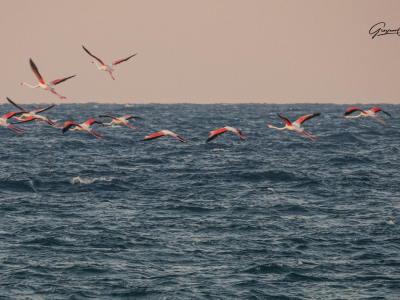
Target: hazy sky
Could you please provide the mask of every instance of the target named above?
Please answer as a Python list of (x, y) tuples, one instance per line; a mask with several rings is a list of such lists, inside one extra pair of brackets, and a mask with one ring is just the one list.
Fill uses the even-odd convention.
[[(400, 25), (400, 1), (305, 1), (230, 0), (106, 1), (91, 0), (45, 1), (19, 1), (1, 0), (0, 21), (0, 41), (2, 73), (0, 83), (0, 103), (6, 102), (6, 95), (18, 103), (68, 103), (91, 102), (114, 103), (353, 103), (400, 103), (400, 38), (397, 34), (372, 37), (369, 33), (370, 27), (379, 22), (386, 22), (386, 29), (398, 29)], [(68, 99), (61, 100), (48, 91), (21, 86), (22, 81), (36, 86), (38, 81), (28, 65), (31, 57), (46, 82), (76, 74), (76, 77), (56, 86), (55, 90)], [(82, 45), (107, 64), (138, 52), (138, 55), (115, 67), (114, 82), (106, 72), (97, 69), (89, 55), (82, 49)]]

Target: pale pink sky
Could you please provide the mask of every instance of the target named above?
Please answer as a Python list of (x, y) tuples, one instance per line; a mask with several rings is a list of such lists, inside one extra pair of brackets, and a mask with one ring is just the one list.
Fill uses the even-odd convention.
[[(49, 1), (16, 1), (2, 0), (0, 14), (0, 40), (1, 58), (0, 103), (5, 103), (7, 96), (18, 103), (71, 103), (90, 102), (113, 103), (344, 103), (400, 103), (400, 35), (377, 36), (373, 40), (367, 31), (377, 22), (386, 22), (386, 29), (400, 28), (400, 1), (305, 1), (230, 0), (110, 1), (87, 0)], [(36, 86), (38, 81), (28, 65), (31, 57), (46, 82), (76, 74), (76, 77), (56, 86), (55, 90), (68, 99), (60, 100), (50, 92), (19, 85), (23, 81)], [(115, 80), (91, 63), (92, 58), (82, 50), (82, 45), (107, 64), (138, 52), (137, 56), (116, 66), (114, 74)]]

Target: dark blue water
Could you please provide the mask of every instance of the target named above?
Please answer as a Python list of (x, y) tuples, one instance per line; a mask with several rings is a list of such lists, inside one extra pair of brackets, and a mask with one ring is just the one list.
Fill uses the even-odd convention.
[[(103, 127), (93, 126), (95, 131), (105, 135), (102, 141), (87, 133), (75, 131), (66, 133), (45, 123), (39, 126), (33, 122), (17, 125), (26, 131), (21, 135), (0, 126), (1, 145), (0, 152), (0, 299), (348, 299), (398, 299), (400, 295), (400, 183), (399, 168), (400, 136), (399, 125), (400, 105), (378, 105), (393, 116), (379, 115), (389, 126), (370, 118), (344, 119), (343, 115), (348, 106), (312, 104), (272, 105), (251, 104), (231, 105), (125, 105), (88, 103), (59, 105), (42, 114), (63, 124), (67, 120), (81, 123), (100, 114), (140, 116), (145, 119), (131, 122), (138, 130), (122, 126)], [(320, 111), (322, 115), (303, 123), (305, 130), (318, 137), (316, 143), (296, 132), (272, 130), (267, 125), (284, 126), (276, 112), (294, 122), (299, 116)], [(246, 138), (244, 143), (233, 133), (228, 132), (205, 144), (210, 131), (225, 126), (238, 127)], [(138, 143), (145, 136), (164, 129), (171, 130), (189, 142), (185, 144), (171, 137)], [(2, 114), (15, 110), (10, 104), (0, 105)], [(22, 106), (27, 110), (47, 106), (38, 104)], [(355, 105), (367, 110), (375, 106)]]

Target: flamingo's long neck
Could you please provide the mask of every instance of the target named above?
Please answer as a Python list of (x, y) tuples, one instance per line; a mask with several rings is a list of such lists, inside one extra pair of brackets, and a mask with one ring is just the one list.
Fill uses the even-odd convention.
[(22, 85), (24, 85), (28, 86), (32, 88), (36, 88), (40, 87), (40, 85), (34, 86), (32, 86), (28, 84), (23, 82)]
[(102, 69), (102, 66), (98, 65), (98, 63), (94, 60), (93, 61), (96, 65), (97, 66), (98, 66), (98, 69)]
[(346, 116), (346, 118), (357, 118), (363, 115), (362, 114), (361, 112), (359, 115), (355, 116)]
[(282, 130), (287, 129), (287, 126), (280, 128), (269, 125), (270, 128), (273, 128), (278, 130)]
[(103, 125), (112, 125), (114, 123), (114, 119), (112, 122), (108, 123), (103, 123)]

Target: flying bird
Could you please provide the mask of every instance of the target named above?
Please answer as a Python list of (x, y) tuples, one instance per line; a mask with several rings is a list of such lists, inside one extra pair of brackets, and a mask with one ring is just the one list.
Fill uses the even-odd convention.
[(137, 129), (137, 127), (132, 126), (129, 124), (128, 123), (129, 121), (127, 120), (137, 118), (137, 119), (141, 119), (141, 118), (128, 115), (120, 117), (121, 118), (116, 118), (110, 115), (104, 114), (103, 115), (99, 115), (99, 117), (108, 117), (112, 118), (112, 121), (109, 123), (103, 123), (103, 125), (105, 125), (118, 124), (116, 125), (122, 124), (127, 126), (133, 129)]
[[(391, 117), (391, 115), (383, 110), (377, 107), (374, 108), (367, 111), (366, 112), (358, 108), (352, 107), (351, 107), (347, 109), (345, 113), (344, 118), (357, 118), (362, 116), (365, 117), (371, 117), (385, 124), (387, 124), (387, 123), (377, 118), (376, 115), (377, 112), (381, 111)], [(360, 111), (360, 114), (356, 116), (348, 116), (352, 113), (356, 111)]]
[(21, 112), (11, 112), (5, 115), (0, 118), (0, 126), (4, 126), (20, 134), (23, 134), (21, 133), (25, 130), (19, 129), (15, 127), (9, 123), (8, 124), (8, 119), (9, 119), (17, 115), (19, 115), (23, 113)]
[(245, 141), (245, 137), (242, 134), (237, 128), (226, 126), (226, 127), (215, 130), (210, 132), (210, 136), (209, 137), (206, 141), (206, 143), (207, 143), (214, 139), (218, 136), (224, 133), (229, 131), (237, 134), (241, 139), (241, 140)]
[[(62, 132), (64, 133), (69, 130), (72, 131), (76, 130), (89, 132), (90, 133), (94, 136), (99, 139), (102, 139), (102, 136), (104, 135), (94, 132), (90, 126), (93, 124), (98, 123), (99, 125), (103, 125), (103, 123), (97, 120), (93, 119), (90, 119), (85, 122), (81, 124), (78, 124), (74, 122), (68, 121), (65, 122), (63, 127), (62, 128)], [(69, 129), (73, 126), (75, 126), (75, 128), (73, 129)]]
[(26, 85), (32, 88), (36, 88), (40, 87), (51, 92), (56, 95), (61, 99), (66, 99), (66, 97), (62, 96), (55, 92), (53, 86), (65, 81), (76, 76), (76, 75), (61, 79), (57, 79), (50, 82), (46, 84), (44, 81), (37, 68), (33, 61), (30, 58), (30, 63), (32, 71), (34, 72), (37, 77), (40, 83), (36, 86), (32, 86), (24, 82), (21, 83), (21, 85)]
[(108, 72), (111, 76), (114, 81), (115, 79), (112, 74), (113, 70), (114, 72), (113, 66), (114, 66), (120, 63), (124, 62), (128, 60), (132, 57), (136, 55), (137, 53), (128, 57), (124, 59), (118, 60), (112, 63), (111, 65), (105, 64), (98, 58), (90, 53), (84, 46), (82, 46), (85, 51), (91, 56), (97, 60), (100, 64), (99, 66), (95, 60), (92, 61), (92, 63), (96, 63), (98, 69)]
[(270, 125), (267, 126), (270, 128), (274, 128), (280, 130), (288, 129), (288, 130), (300, 132), (301, 133), (307, 137), (315, 141), (316, 137), (304, 131), (304, 130), (301, 126), (302, 123), (308, 120), (317, 116), (320, 116), (320, 113), (314, 113), (316, 114), (312, 114), (306, 115), (300, 118), (299, 119), (292, 123), (287, 119), (277, 114), (286, 124), (284, 127), (280, 128), (275, 127)]
[(155, 133), (149, 136), (145, 136), (145, 138), (141, 141), (147, 141), (159, 138), (163, 136), (171, 136), (176, 138), (182, 142), (185, 143), (187, 143), (187, 141), (186, 141), (181, 138), (176, 134), (168, 130), (162, 130), (162, 131)]
[[(51, 106), (46, 108), (36, 110), (29, 112), (26, 111), (16, 104), (11, 100), (7, 97), (7, 99), (10, 103), (22, 111), (22, 115), (19, 117), (14, 116), (15, 119), (19, 120), (19, 122), (13, 124), (18, 124), (20, 123), (27, 122), (35, 120), (39, 126), (41, 121), (44, 121), (49, 124), (57, 127), (61, 126), (50, 120), (48, 119), (43, 116), (37, 114), (52, 108), (54, 105)], [(22, 118), (24, 117), (25, 119)]]

